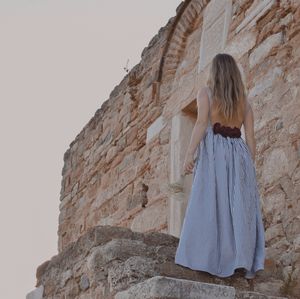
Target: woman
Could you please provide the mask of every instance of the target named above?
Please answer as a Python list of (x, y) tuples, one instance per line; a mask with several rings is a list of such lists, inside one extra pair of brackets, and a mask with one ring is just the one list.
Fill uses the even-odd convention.
[[(220, 277), (229, 277), (239, 268), (245, 273), (245, 278), (251, 279), (255, 277), (256, 271), (264, 269), (265, 249), (264, 229), (260, 207), (260, 199), (256, 180), (255, 157), (254, 120), (253, 111), (246, 97), (244, 85), (237, 65), (233, 57), (227, 54), (217, 54), (212, 61), (209, 78), (206, 86), (200, 89), (197, 94), (198, 116), (192, 134), (183, 167), (185, 173), (193, 173), (193, 182), (175, 258), (175, 263), (195, 270), (205, 271)], [(244, 125), (246, 144), (241, 137), (240, 127)], [(197, 154), (194, 162), (195, 150)]]

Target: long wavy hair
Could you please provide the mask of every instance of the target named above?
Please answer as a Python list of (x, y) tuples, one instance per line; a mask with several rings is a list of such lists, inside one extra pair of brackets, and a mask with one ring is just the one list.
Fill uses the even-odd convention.
[[(246, 91), (242, 79), (240, 71), (235, 60), (231, 55), (224, 53), (219, 53), (213, 58), (208, 79), (207, 84), (210, 88), (212, 92), (212, 96), (216, 101), (218, 110), (225, 118), (230, 120), (235, 119), (242, 119), (245, 107)], [(242, 109), (238, 109), (238, 107), (241, 103)]]

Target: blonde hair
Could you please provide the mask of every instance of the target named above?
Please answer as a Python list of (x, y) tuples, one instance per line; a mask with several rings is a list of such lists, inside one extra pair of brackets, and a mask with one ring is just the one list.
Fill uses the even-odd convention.
[[(230, 120), (234, 118), (236, 119), (242, 117), (241, 113), (244, 114), (246, 95), (245, 88), (242, 79), (240, 71), (235, 60), (231, 55), (224, 53), (219, 53), (213, 58), (208, 79), (207, 84), (210, 88), (212, 92), (212, 97), (216, 99), (218, 111), (223, 114), (225, 118)], [(238, 106), (239, 104), (242, 104), (242, 113)]]

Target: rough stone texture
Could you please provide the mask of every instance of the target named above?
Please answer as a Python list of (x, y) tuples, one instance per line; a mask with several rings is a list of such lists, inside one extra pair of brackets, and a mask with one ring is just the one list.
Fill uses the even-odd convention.
[[(77, 136), (65, 153), (62, 174), (58, 236), (58, 252), (62, 253), (81, 236), (87, 236), (90, 229), (98, 225), (110, 225), (129, 228), (135, 231), (146, 232), (156, 231), (178, 236), (188, 197), (190, 177), (174, 176), (179, 170), (171, 166), (170, 152), (175, 157), (181, 149), (178, 161), (182, 161), (187, 135), (171, 143), (172, 119), (182, 114), (189, 117), (191, 123), (195, 116), (195, 97), (199, 87), (205, 83), (209, 65), (199, 72), (200, 43), (205, 15), (205, 8), (210, 1), (204, 0), (186, 0), (178, 6), (176, 13), (149, 43), (142, 53), (141, 61), (128, 73)], [(274, 274), (276, 278), (260, 284), (259, 291), (266, 292), (282, 289), (285, 295), (294, 296), (300, 294), (300, 128), (299, 88), (300, 80), (300, 5), (298, 0), (232, 0), (232, 16), (224, 51), (235, 56), (244, 78), (254, 112), (257, 147), (256, 169), (262, 206), (263, 219), (266, 232), (266, 275)], [(63, 278), (68, 282), (65, 287), (72, 297), (93, 282), (87, 277), (80, 278), (80, 283), (69, 278), (67, 271)], [(188, 126), (179, 121), (183, 133)], [(112, 280), (118, 274), (109, 272)], [(134, 263), (138, 263), (138, 257), (132, 257)], [(121, 271), (116, 263), (114, 271)], [(152, 263), (151, 257), (145, 263)], [(170, 184), (173, 177), (178, 179)], [(97, 292), (102, 292), (99, 284)], [(46, 292), (50, 293), (48, 284)], [(150, 276), (157, 275), (151, 272)]]
[(266, 57), (274, 47), (279, 46), (283, 43), (283, 33), (282, 31), (267, 37), (257, 48), (256, 46), (255, 50), (249, 55), (250, 68), (254, 67), (256, 65)]
[(99, 299), (122, 298), (210, 298), (273, 298), (267, 296), (278, 296), (282, 291), (280, 287), (285, 285), (280, 275), (273, 272), (272, 265), (266, 265), (266, 271), (259, 271), (253, 280), (248, 280), (243, 277), (243, 273), (239, 268), (231, 277), (220, 278), (203, 271), (195, 271), (174, 263), (175, 254), (179, 239), (168, 234), (156, 232), (135, 232), (127, 228), (106, 225), (91, 228), (75, 242), (71, 243), (61, 252), (39, 266), (37, 270), (37, 282), (36, 287), (43, 291), (40, 297), (29, 297), (27, 298), (60, 299), (70, 298), (74, 299), (85, 298)]

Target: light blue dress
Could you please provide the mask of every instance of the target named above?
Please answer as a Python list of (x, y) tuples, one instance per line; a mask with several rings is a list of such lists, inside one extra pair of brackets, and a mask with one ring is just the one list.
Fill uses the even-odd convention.
[[(264, 269), (265, 251), (265, 239), (260, 204), (260, 200), (256, 178), (256, 172), (249, 148), (242, 138), (225, 137), (218, 133), (214, 133), (210, 120), (203, 138), (197, 148), (197, 156), (193, 172), (193, 182), (181, 231), (180, 238), (175, 257), (175, 263), (196, 270), (208, 272), (219, 277), (227, 277), (233, 275), (236, 268), (245, 268), (245, 278), (254, 278), (256, 271)], [(212, 102), (210, 89), (209, 92), (210, 108)]]

